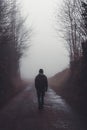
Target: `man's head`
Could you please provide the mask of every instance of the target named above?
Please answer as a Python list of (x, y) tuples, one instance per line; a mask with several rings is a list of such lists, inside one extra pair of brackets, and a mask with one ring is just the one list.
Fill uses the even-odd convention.
[(40, 69), (39, 72), (41, 74), (45, 73), (44, 72), (43, 69)]

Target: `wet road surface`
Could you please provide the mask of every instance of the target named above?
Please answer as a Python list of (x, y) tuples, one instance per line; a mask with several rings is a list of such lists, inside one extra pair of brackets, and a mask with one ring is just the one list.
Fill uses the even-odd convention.
[(37, 100), (36, 93), (34, 87), (30, 86), (23, 91), (23, 92), (18, 95), (13, 99), (10, 102), (4, 109), (0, 111), (0, 130), (86, 130), (84, 125), (83, 125), (82, 121), (80, 121), (79, 117), (66, 103), (60, 96), (56, 95), (56, 94), (53, 90), (49, 88), (49, 89), (45, 96), (45, 102), (44, 109), (42, 110), (38, 110)]

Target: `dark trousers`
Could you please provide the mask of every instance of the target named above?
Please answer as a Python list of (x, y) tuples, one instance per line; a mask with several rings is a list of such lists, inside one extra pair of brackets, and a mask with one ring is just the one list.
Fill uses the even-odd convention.
[(37, 91), (38, 103), (39, 108), (43, 108), (44, 102), (44, 97), (45, 93), (43, 92), (39, 92)]

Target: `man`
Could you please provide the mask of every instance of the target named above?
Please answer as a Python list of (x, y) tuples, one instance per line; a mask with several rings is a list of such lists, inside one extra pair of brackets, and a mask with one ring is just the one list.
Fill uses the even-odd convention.
[(47, 91), (48, 87), (48, 83), (47, 78), (44, 74), (43, 69), (40, 69), (39, 72), (40, 73), (36, 76), (35, 81), (35, 86), (37, 93), (38, 101), (39, 109), (42, 109), (44, 104), (44, 100), (45, 92)]

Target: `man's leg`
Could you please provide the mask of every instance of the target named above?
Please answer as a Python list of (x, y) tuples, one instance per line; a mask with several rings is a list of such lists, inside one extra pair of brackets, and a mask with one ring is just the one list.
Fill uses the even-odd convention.
[(44, 101), (44, 93), (42, 91), (41, 97), (41, 101), (42, 107), (43, 109)]
[(41, 93), (37, 92), (38, 104), (38, 108), (40, 105), (40, 94)]
[(42, 105), (41, 94), (40, 92), (37, 92), (38, 100), (38, 106), (40, 110), (42, 107)]

